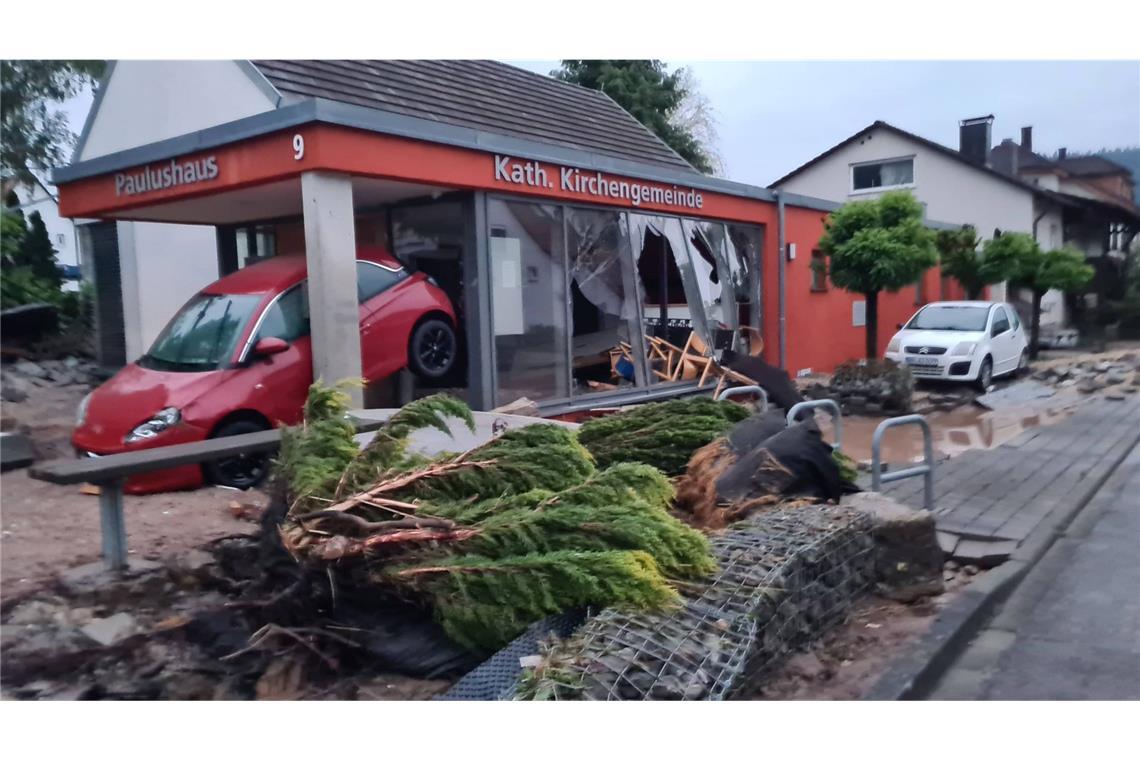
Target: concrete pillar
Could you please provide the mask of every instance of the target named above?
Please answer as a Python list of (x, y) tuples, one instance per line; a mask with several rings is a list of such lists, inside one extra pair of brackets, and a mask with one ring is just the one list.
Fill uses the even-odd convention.
[[(349, 176), (324, 172), (307, 172), (302, 174), (301, 183), (308, 282), (314, 377), (330, 385), (347, 378), (359, 378), (362, 374), (356, 270), (355, 264), (356, 250), (352, 184)], [(362, 390), (357, 388), (350, 391), (354, 406), (363, 406)]]

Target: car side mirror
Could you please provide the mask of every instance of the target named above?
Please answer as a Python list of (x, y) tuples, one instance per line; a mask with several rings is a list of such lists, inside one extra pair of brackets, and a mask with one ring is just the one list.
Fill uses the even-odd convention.
[(275, 337), (265, 337), (257, 341), (253, 348), (252, 355), (258, 358), (263, 358), (278, 354), (288, 350), (289, 344), (281, 338)]
[(901, 323), (897, 323), (897, 329), (899, 330), (903, 329), (904, 325), (904, 324), (900, 322)]

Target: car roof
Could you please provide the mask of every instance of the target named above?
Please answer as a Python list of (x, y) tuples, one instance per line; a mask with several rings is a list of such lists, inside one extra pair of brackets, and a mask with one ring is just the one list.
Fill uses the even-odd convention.
[[(235, 295), (275, 293), (280, 292), (305, 279), (307, 272), (306, 257), (302, 254), (285, 254), (257, 262), (219, 279), (202, 289), (201, 293)], [(385, 249), (379, 246), (357, 246), (357, 258), (375, 263), (391, 269), (399, 269), (403, 266)]]
[(963, 301), (942, 301), (930, 302), (925, 306), (939, 306), (962, 307), (987, 307), (995, 305), (1000, 302), (982, 301), (971, 301), (965, 300)]

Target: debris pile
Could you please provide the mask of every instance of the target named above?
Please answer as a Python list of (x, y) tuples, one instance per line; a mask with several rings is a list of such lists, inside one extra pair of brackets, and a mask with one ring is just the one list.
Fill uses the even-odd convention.
[(1124, 354), (1113, 360), (1085, 360), (1068, 363), (1052, 363), (1033, 372), (1033, 379), (1059, 389), (1073, 388), (1084, 395), (1107, 391), (1106, 395), (1124, 398), (1124, 394), (1135, 393), (1140, 387), (1140, 358), (1133, 354)]
[(5, 401), (11, 403), (20, 403), (26, 400), (30, 392), (37, 387), (94, 386), (107, 377), (94, 362), (76, 357), (68, 357), (63, 359), (54, 359), (35, 362), (24, 359), (5, 365), (0, 373), (0, 396)]
[(281, 459), (290, 505), (280, 533), (285, 549), (305, 567), (333, 577), (338, 586), (354, 589), (359, 596), (411, 598), (433, 612), (449, 637), (472, 650), (486, 652), (509, 641), (531, 623), (552, 613), (586, 606), (652, 609), (669, 605), (678, 598), (670, 579), (696, 579), (714, 570), (705, 536), (668, 514), (674, 491), (666, 476), (648, 465), (626, 462), (599, 469), (573, 432), (561, 426), (538, 424), (508, 432), (470, 451), (429, 461), (406, 454), (406, 439), (411, 430), (428, 425), (446, 431), (445, 414), (473, 423), (466, 407), (453, 398), (434, 396), (403, 406), (362, 450), (356, 451), (351, 428), (343, 419), (348, 400), (339, 390), (313, 387), (302, 426), (285, 435)]
[(786, 428), (784, 416), (774, 410), (766, 414), (753, 416), (737, 424), (725, 436), (718, 438), (695, 452), (683, 477), (678, 480), (677, 507), (689, 513), (693, 523), (707, 529), (721, 528), (744, 517), (756, 509), (796, 500), (800, 503), (837, 501), (844, 492), (854, 490), (855, 464), (823, 440), (818, 426), (812, 418)]
[(914, 379), (909, 367), (886, 360), (860, 360), (844, 362), (835, 369), (828, 386), (828, 397), (837, 401), (844, 413), (873, 415), (882, 414), (906, 414), (911, 412), (914, 387)]
[(795, 648), (842, 619), (852, 602), (872, 583), (874, 570), (873, 543), (868, 516), (833, 505), (806, 505), (761, 512), (714, 536), (713, 552), (720, 569), (710, 580), (684, 586), (682, 605), (663, 612), (635, 612), (607, 609), (587, 621), (568, 639), (550, 644), (540, 662), (519, 683), (516, 699), (654, 700), (719, 700), (729, 698)]

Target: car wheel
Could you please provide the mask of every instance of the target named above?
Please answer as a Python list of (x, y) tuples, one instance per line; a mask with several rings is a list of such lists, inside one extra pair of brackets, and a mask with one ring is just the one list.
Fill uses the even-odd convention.
[(984, 358), (979, 370), (977, 381), (977, 385), (980, 391), (985, 393), (993, 381), (993, 366), (991, 358), (988, 356)]
[(1027, 349), (1023, 349), (1021, 353), (1016, 373), (1019, 376), (1023, 376), (1029, 373), (1029, 354)]
[(449, 322), (438, 318), (431, 318), (422, 322), (414, 329), (409, 342), (409, 366), (417, 374), (425, 378), (436, 379), (441, 377), (449, 371), (455, 362), (457, 353), (457, 339), (453, 328)]
[[(264, 454), (243, 454), (231, 458), (204, 463), (203, 467), (207, 481), (220, 486), (224, 486), (246, 490), (257, 486), (263, 481), (268, 471), (268, 456)], [(263, 425), (252, 420), (236, 420), (220, 427), (210, 438), (217, 438), (258, 432), (268, 429)]]

